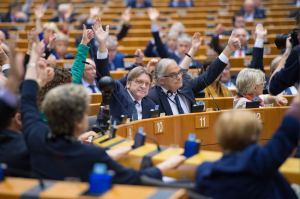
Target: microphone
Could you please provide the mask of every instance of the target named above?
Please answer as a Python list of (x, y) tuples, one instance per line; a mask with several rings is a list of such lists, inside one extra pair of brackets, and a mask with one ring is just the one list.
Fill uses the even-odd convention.
[[(208, 88), (207, 91), (212, 98), (212, 101), (217, 108), (217, 111), (220, 111), (221, 110), (216, 101), (214, 97)], [(205, 77), (203, 77), (203, 81), (205, 85), (206, 89), (208, 86), (208, 85), (206, 81)]]

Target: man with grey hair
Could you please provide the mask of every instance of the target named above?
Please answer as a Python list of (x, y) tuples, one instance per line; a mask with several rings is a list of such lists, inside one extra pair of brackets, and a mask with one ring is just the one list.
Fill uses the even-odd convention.
[[(163, 43), (160, 37), (159, 32), (159, 28), (157, 20), (158, 20), (159, 14), (158, 10), (153, 8), (148, 9), (148, 14), (151, 21), (151, 29), (152, 33), (155, 43), (158, 54), (161, 58), (170, 58), (175, 60), (177, 64), (181, 63), (185, 56), (188, 54), (192, 57), (195, 52), (196, 54), (196, 51), (193, 51), (194, 46), (193, 47), (192, 39), (191, 37), (185, 34), (181, 34), (178, 38), (177, 43), (177, 47), (175, 51), (176, 52), (170, 52)], [(202, 64), (197, 61), (192, 59), (191, 66), (200, 67), (201, 65)], [(190, 50), (192, 50), (193, 52), (194, 53), (190, 54)]]
[(173, 115), (186, 113), (190, 113), (192, 109), (193, 104), (195, 104), (195, 99), (194, 94), (202, 90), (212, 83), (221, 73), (228, 63), (228, 60), (232, 52), (240, 48), (240, 40), (232, 35), (230, 38), (226, 47), (219, 57), (212, 63), (208, 70), (201, 75), (193, 79), (190, 78), (190, 76), (183, 72), (182, 68), (178, 66), (174, 60), (170, 59), (162, 59), (158, 64), (155, 70), (155, 74), (156, 86), (152, 87), (148, 95), (155, 103), (159, 105), (160, 111), (162, 114), (163, 112), (167, 115)]

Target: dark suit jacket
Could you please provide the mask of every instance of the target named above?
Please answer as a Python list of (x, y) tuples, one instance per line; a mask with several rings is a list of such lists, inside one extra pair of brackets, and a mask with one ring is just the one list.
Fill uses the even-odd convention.
[[(254, 11), (254, 18), (257, 19), (261, 19), (266, 18), (265, 11), (265, 10), (260, 8), (256, 8)], [(240, 13), (243, 15), (245, 15), (245, 11), (243, 7), (240, 9)]]
[[(112, 97), (110, 101), (110, 113), (113, 119), (113, 120), (120, 121), (120, 116), (123, 115), (127, 115), (129, 119), (130, 117), (131, 119), (135, 106), (135, 105), (125, 86), (124, 82), (126, 81), (126, 78), (122, 78), (121, 81), (116, 80), (115, 83), (115, 89), (113, 93)], [(155, 108), (155, 104), (151, 99), (146, 96), (146, 97), (143, 98), (141, 103), (142, 107), (142, 118), (150, 118), (151, 114), (150, 115), (150, 110)], [(109, 69), (107, 64), (105, 64), (109, 61), (107, 57), (106, 59), (96, 60), (96, 70), (97, 76), (105, 76), (109, 75)]]
[[(184, 74), (183, 77), (183, 85), (179, 90), (179, 94), (185, 96), (187, 100), (191, 107), (195, 102), (195, 93), (197, 93), (205, 88), (213, 82), (224, 69), (226, 66), (226, 64), (222, 62), (219, 58), (217, 58), (206, 71), (199, 76), (197, 77), (192, 79), (188, 74)], [(167, 96), (163, 92), (161, 87), (160, 86), (156, 86), (152, 88), (151, 88), (149, 93), (148, 95), (155, 103), (159, 105), (160, 113), (164, 113), (163, 112), (167, 115), (173, 115)]]
[(261, 199), (269, 198), (276, 199), (284, 199), (286, 198), (293, 199), (297, 198), (290, 185), (278, 170), (279, 168), (289, 156), (298, 144), (300, 128), (300, 123), (293, 117), (289, 116), (285, 116), (281, 125), (272, 138), (266, 145), (262, 146), (255, 144), (248, 146), (245, 150), (238, 152), (225, 155), (219, 160), (214, 162), (206, 162), (199, 166), (196, 173), (196, 191), (197, 191), (204, 195), (215, 199), (226, 198), (236, 199), (241, 198), (250, 199), (254, 198)]
[(107, 165), (108, 170), (112, 170), (116, 173), (113, 178), (113, 183), (132, 184), (139, 184), (141, 174), (160, 179), (162, 176), (160, 170), (154, 167), (143, 170), (139, 172), (123, 167), (108, 156), (104, 149), (94, 146), (95, 145), (83, 144), (70, 138), (63, 137), (49, 138), (48, 135), (50, 131), (49, 127), (41, 120), (39, 111), (36, 104), (36, 100), (38, 88), (38, 84), (34, 81), (30, 80), (25, 80), (22, 85), (21, 90), (21, 108), (23, 127), (26, 144), (30, 147), (28, 149), (30, 153), (31, 163), (33, 173), (37, 176), (49, 179), (62, 180), (67, 177), (75, 177), (85, 181), (87, 181), (95, 163), (103, 163)]
[[(6, 129), (1, 131), (0, 132), (0, 162), (2, 163), (6, 163), (8, 167), (8, 172), (5, 173), (6, 175), (15, 176), (29, 177), (30, 173), (30, 165), (29, 154), (23, 135), (17, 132), (15, 132), (11, 130)], [(19, 170), (24, 172), (24, 174), (18, 171), (14, 172), (13, 169), (15, 170)]]
[(300, 49), (300, 45), (299, 45), (295, 47), (294, 47), (286, 61), (284, 68), (283, 68), (278, 72), (274, 75), (270, 82), (269, 87), (269, 92), (274, 95), (276, 95), (280, 93), (285, 89), (295, 84), (295, 83), (299, 83), (300, 75), (299, 64)]
[[(153, 37), (155, 41), (156, 48), (159, 56), (162, 58), (170, 58), (175, 60), (176, 61), (179, 65), (182, 60), (177, 54), (168, 50), (166, 45), (162, 43), (161, 39), (159, 35), (159, 32), (152, 32)], [(192, 60), (191, 66), (197, 67), (201, 67), (202, 65), (201, 63), (195, 60)]]
[[(135, 0), (130, 0), (132, 1), (128, 3), (127, 7), (136, 8), (137, 8), (137, 5)], [(152, 7), (152, 6), (151, 2), (150, 2), (146, 0), (145, 0), (143, 6), (138, 8), (147, 8)]]

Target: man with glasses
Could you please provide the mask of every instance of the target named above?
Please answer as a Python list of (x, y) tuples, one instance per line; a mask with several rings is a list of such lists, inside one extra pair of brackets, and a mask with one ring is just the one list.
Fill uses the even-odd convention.
[[(151, 117), (150, 109), (155, 109), (155, 104), (152, 100), (147, 97), (152, 81), (152, 77), (146, 68), (139, 66), (131, 70), (128, 74), (125, 88), (121, 81), (114, 81), (114, 86), (115, 86), (110, 102), (110, 115), (112, 116), (112, 120), (115, 121), (120, 122), (121, 118), (121, 115), (125, 115), (133, 120), (137, 120)], [(109, 55), (108, 50), (106, 46), (106, 42), (108, 38), (109, 30), (108, 26), (104, 31), (102, 25), (98, 20), (93, 27), (95, 37), (100, 44), (98, 49), (96, 63), (97, 61), (97, 76), (102, 76), (109, 75), (109, 69), (108, 65)]]
[(86, 89), (88, 93), (100, 93), (100, 91), (96, 85), (95, 76), (96, 78), (96, 67), (94, 61), (90, 59), (86, 59), (84, 70), (83, 77), (81, 81), (82, 84)]
[(192, 78), (185, 72), (187, 68), (182, 69), (174, 60), (170, 59), (162, 59), (158, 64), (155, 70), (155, 80), (156, 86), (152, 87), (149, 93), (149, 97), (157, 104), (159, 105), (160, 112), (169, 115), (173, 115), (186, 113), (190, 113), (192, 109), (193, 104), (195, 104), (195, 98), (194, 94), (202, 90), (212, 83), (221, 73), (228, 63), (228, 60), (231, 54), (236, 50), (240, 48), (240, 40), (232, 35), (231, 36), (226, 47), (221, 54), (211, 65), (208, 70), (201, 75), (195, 78)]

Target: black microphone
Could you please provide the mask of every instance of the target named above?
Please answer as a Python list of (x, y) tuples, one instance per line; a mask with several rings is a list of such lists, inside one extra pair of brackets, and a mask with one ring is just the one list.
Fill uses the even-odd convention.
[(214, 104), (217, 108), (217, 111), (220, 111), (221, 110), (218, 105), (214, 97), (210, 91), (207, 87), (208, 87), (208, 85), (206, 81), (204, 75), (203, 77), (203, 81), (205, 85), (205, 86), (207, 89), (207, 91), (212, 98), (212, 100)]

